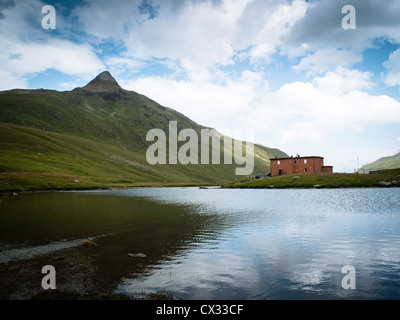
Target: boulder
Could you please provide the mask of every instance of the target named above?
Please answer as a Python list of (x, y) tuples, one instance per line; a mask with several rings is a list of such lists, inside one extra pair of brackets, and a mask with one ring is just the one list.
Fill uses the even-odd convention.
[(97, 244), (89, 240), (86, 240), (82, 242), (82, 246), (87, 247), (92, 247), (97, 246)]
[(391, 182), (381, 181), (377, 184), (381, 185), (379, 186), (388, 187), (392, 185), (392, 183)]

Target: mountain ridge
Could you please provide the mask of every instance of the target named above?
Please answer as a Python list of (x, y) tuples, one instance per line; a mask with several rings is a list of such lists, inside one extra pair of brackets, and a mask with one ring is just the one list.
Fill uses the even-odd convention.
[[(63, 174), (74, 189), (84, 181), (107, 184), (132, 184), (145, 183), (149, 184), (190, 183), (213, 183), (237, 179), (234, 172), (236, 165), (149, 165), (146, 160), (146, 150), (153, 142), (146, 141), (146, 135), (149, 130), (158, 128), (167, 132), (169, 121), (177, 121), (179, 130), (192, 127), (200, 136), (201, 129), (208, 128), (198, 124), (184, 115), (170, 108), (162, 106), (155, 101), (136, 92), (122, 89), (109, 72), (102, 72), (84, 87), (62, 92), (42, 89), (36, 90), (27, 90), (19, 89), (0, 92), (0, 143), (2, 150), (0, 157), (0, 181), (2, 190), (26, 188), (27, 182), (16, 183), (15, 175), (31, 175), (35, 181), (31, 183), (32, 188), (46, 188), (46, 184), (35, 177), (51, 176), (56, 180)], [(283, 152), (277, 149), (255, 146), (255, 172), (268, 172), (268, 159), (277, 156), (288, 156)], [(50, 183), (54, 189), (54, 184), (49, 177)], [(221, 160), (224, 152), (221, 148)], [(81, 182), (79, 184), (72, 182), (76, 180)]]
[(359, 169), (361, 170), (369, 172), (370, 171), (375, 171), (389, 169), (393, 169), (400, 168), (400, 152), (396, 154), (395, 155), (383, 157), (376, 160), (370, 163), (364, 165)]

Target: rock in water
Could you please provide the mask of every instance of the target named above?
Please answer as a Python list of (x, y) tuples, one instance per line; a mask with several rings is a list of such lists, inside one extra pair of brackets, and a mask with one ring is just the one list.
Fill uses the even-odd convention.
[(146, 257), (146, 255), (142, 253), (135, 253), (137, 254), (128, 253), (128, 256), (134, 258), (142, 258)]
[(86, 240), (82, 242), (82, 246), (87, 247), (92, 247), (97, 246), (97, 244), (89, 240)]

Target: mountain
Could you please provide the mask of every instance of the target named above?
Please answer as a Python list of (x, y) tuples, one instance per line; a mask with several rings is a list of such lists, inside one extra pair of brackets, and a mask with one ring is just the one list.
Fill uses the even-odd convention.
[[(52, 90), (29, 90), (17, 89), (0, 92), (0, 143), (2, 151), (0, 155), (0, 190), (22, 189), (77, 188), (97, 187), (101, 185), (112, 185), (133, 184), (140, 185), (217, 183), (242, 177), (235, 176), (236, 164), (228, 165), (179, 165), (150, 165), (146, 159), (146, 151), (154, 142), (146, 141), (146, 135), (150, 129), (158, 128), (168, 133), (169, 121), (177, 121), (179, 131), (185, 128), (190, 128), (196, 131), (200, 138), (200, 130), (207, 128), (198, 124), (177, 111), (163, 106), (141, 94), (123, 89), (108, 71), (104, 71), (85, 86), (74, 90), (61, 92)], [(286, 157), (285, 152), (255, 144), (255, 172), (269, 172), (269, 157)], [(219, 157), (223, 159), (223, 148)]]
[(391, 169), (400, 168), (400, 153), (397, 154), (392, 156), (383, 157), (371, 163), (364, 165), (360, 168), (360, 170), (364, 170), (368, 172), (370, 171), (374, 171), (386, 169)]
[(105, 72), (100, 73), (96, 78), (91, 81), (85, 86), (82, 88), (77, 88), (76, 90), (80, 89), (89, 91), (94, 92), (115, 91), (121, 91), (122, 89), (119, 85), (118, 83), (108, 71), (103, 71)]

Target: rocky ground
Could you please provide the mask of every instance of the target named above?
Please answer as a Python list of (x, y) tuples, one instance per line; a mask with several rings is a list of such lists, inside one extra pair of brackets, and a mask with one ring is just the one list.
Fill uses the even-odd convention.
[[(69, 248), (50, 255), (41, 256), (32, 259), (13, 261), (6, 263), (0, 264), (0, 299), (5, 300), (53, 299), (131, 299), (131, 297), (113, 294), (112, 292), (105, 292), (97, 285), (96, 276), (97, 267), (93, 265), (90, 256), (85, 255), (86, 248)], [(43, 278), (46, 274), (41, 273), (42, 267), (49, 264), (55, 267), (56, 271), (56, 290), (43, 290), (41, 283)]]
[[(101, 272), (98, 272), (98, 267), (96, 267), (92, 256), (87, 253), (91, 249), (84, 245), (80, 247), (75, 247), (62, 250), (55, 253), (40, 256), (30, 259), (12, 261), (0, 264), (0, 300), (136, 300), (130, 296), (113, 293), (113, 287), (104, 285)], [(43, 277), (47, 275), (41, 273), (42, 269), (46, 265), (52, 265), (56, 270), (56, 290), (50, 289), (44, 290), (41, 285)], [(144, 299), (149, 300), (172, 300), (174, 297), (161, 293), (151, 293)]]

